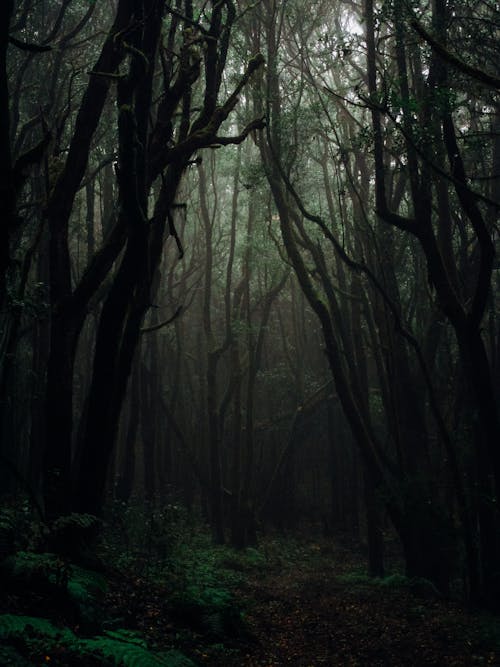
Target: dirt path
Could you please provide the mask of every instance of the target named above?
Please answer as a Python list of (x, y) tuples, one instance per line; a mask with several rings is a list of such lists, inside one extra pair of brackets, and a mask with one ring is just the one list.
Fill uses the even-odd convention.
[(241, 593), (247, 612), (247, 621), (257, 640), (247, 653), (233, 660), (228, 658), (227, 665), (255, 666), (292, 665), (299, 667), (314, 667), (318, 665), (379, 667), (398, 666), (404, 667), (500, 665), (500, 655), (489, 652), (485, 647), (488, 643), (478, 627), (477, 617), (449, 603), (415, 593), (399, 586), (376, 586), (337, 579), (334, 566), (313, 571), (308, 567), (278, 572), (272, 572), (249, 579), (246, 590)]

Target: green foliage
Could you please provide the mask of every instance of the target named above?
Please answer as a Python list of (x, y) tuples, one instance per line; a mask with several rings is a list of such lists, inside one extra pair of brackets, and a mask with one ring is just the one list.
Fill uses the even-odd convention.
[[(26, 652), (33, 658), (44, 655), (50, 657), (51, 653), (63, 647), (68, 661), (76, 665), (87, 657), (98, 656), (97, 664), (107, 664), (119, 667), (194, 667), (194, 663), (177, 651), (171, 651), (161, 654), (157, 654), (148, 650), (145, 641), (135, 633), (125, 630), (110, 631), (100, 636), (89, 638), (79, 638), (68, 628), (59, 628), (46, 619), (34, 617), (6, 614), (0, 616), (0, 640), (4, 643), (13, 642), (21, 651)], [(1, 649), (9, 655), (11, 648), (5, 646)], [(13, 661), (13, 665), (26, 663)]]
[(114, 633), (116, 637), (103, 636), (92, 639), (84, 640), (82, 647), (84, 651), (95, 652), (99, 652), (113, 664), (125, 667), (155, 667), (159, 665), (169, 666), (167, 659), (150, 652), (145, 647), (145, 643), (133, 637), (131, 638), (123, 633), (121, 637), (116, 638), (117, 633)]
[(136, 561), (138, 555), (142, 561), (142, 566), (148, 570), (159, 559), (166, 562), (178, 544), (184, 541), (187, 533), (190, 529), (189, 524), (190, 520), (185, 508), (175, 503), (168, 503), (157, 509), (144, 512), (144, 508), (133, 503), (128, 504), (116, 503), (112, 509), (111, 530), (108, 529), (102, 546), (106, 560), (112, 559), (118, 568), (126, 568), (133, 565), (137, 571), (140, 564)]
[(2, 565), (2, 572), (11, 585), (50, 596), (49, 602), (53, 601), (53, 594), (57, 592), (60, 602), (67, 601), (73, 610), (77, 613), (80, 623), (86, 627), (97, 628), (103, 619), (100, 604), (106, 589), (106, 579), (100, 574), (69, 563), (56, 554), (46, 553), (19, 552), (5, 559)]
[(356, 587), (359, 586), (370, 586), (374, 584), (376, 580), (365, 573), (361, 573), (356, 571), (337, 576), (337, 581), (348, 586)]
[(0, 639), (5, 640), (27, 636), (34, 636), (38, 635), (46, 637), (48, 639), (62, 639), (68, 641), (73, 640), (75, 636), (72, 631), (66, 628), (59, 628), (52, 623), (47, 619), (35, 617), (9, 614), (4, 614), (0, 616)]
[[(246, 556), (237, 554), (229, 547), (214, 547), (208, 537), (199, 535), (189, 544), (180, 545), (172, 554), (168, 564), (172, 588), (176, 591), (170, 598), (171, 611), (174, 618), (183, 625), (193, 628), (204, 633), (212, 639), (239, 638), (247, 633), (241, 609), (234, 599), (230, 589), (238, 585), (242, 578), (241, 573), (242, 569), (250, 566)], [(255, 562), (259, 557), (254, 549), (249, 558)], [(232, 567), (237, 560), (238, 564), (237, 568)]]
[(16, 583), (37, 589), (47, 583), (59, 588), (66, 587), (69, 576), (68, 566), (60, 557), (52, 553), (37, 553), (20, 551), (15, 554), (10, 556), (5, 559), (2, 565), (2, 571)]
[(367, 573), (354, 572), (343, 575), (337, 575), (337, 581), (350, 587), (357, 590), (374, 590), (378, 588), (388, 590), (395, 590), (407, 589), (420, 596), (427, 597), (441, 597), (439, 592), (432, 582), (424, 578), (418, 577), (409, 578), (399, 573), (395, 573), (382, 578), (376, 577), (370, 577)]
[(241, 169), (241, 182), (245, 191), (254, 188), (262, 187), (265, 182), (265, 172), (262, 163), (259, 161), (254, 159), (244, 160)]
[(165, 667), (195, 667), (195, 663), (178, 650), (172, 650), (165, 653), (161, 654)]
[(21, 549), (25, 549), (38, 541), (39, 537), (40, 527), (39, 522), (33, 522), (28, 502), (22, 502), (12, 501), (12, 503), (4, 501), (0, 509), (0, 559)]
[(227, 612), (231, 612), (233, 604), (233, 600), (231, 595), (226, 589), (219, 587), (208, 587), (204, 588), (196, 585), (191, 585), (177, 597), (177, 606), (183, 605), (187, 610), (200, 615), (200, 618), (216, 615), (224, 616)]
[(51, 530), (55, 533), (63, 533), (66, 531), (78, 530), (76, 531), (86, 531), (93, 530), (100, 525), (100, 521), (98, 517), (89, 514), (71, 513), (69, 515), (65, 515), (58, 518), (52, 523)]
[(267, 566), (267, 562), (263, 553), (257, 549), (250, 547), (242, 551), (230, 551), (227, 556), (221, 559), (220, 564), (223, 567), (230, 570), (243, 572), (262, 569)]
[(381, 578), (377, 578), (377, 585), (387, 588), (392, 589), (411, 587), (416, 580), (410, 579), (404, 575), (397, 573)]
[(15, 525), (10, 515), (6, 512), (2, 511), (0, 514), (0, 559), (12, 553), (16, 550), (15, 545), (16, 534)]
[(68, 589), (71, 594), (77, 601), (88, 597), (99, 598), (106, 592), (107, 584), (105, 577), (99, 573), (73, 565), (71, 565), (68, 583)]
[(7, 507), (0, 508), (0, 558), (15, 551), (16, 525), (15, 515), (11, 508)]
[(172, 614), (179, 622), (204, 632), (213, 638), (238, 637), (245, 633), (242, 615), (230, 592), (221, 587), (204, 587), (196, 584), (192, 584), (171, 598)]
[(106, 582), (102, 575), (70, 564), (58, 555), (51, 553), (37, 553), (20, 551), (4, 560), (3, 566), (12, 578), (19, 582), (24, 582), (33, 586), (40, 580), (47, 581), (58, 587), (68, 587), (77, 597), (82, 594), (95, 596), (105, 592)]
[(70, 598), (76, 606), (78, 610), (80, 622), (85, 628), (97, 629), (101, 626), (104, 620), (103, 611), (101, 607), (101, 603), (107, 588), (107, 582), (103, 575), (96, 572), (71, 565), (70, 572), (67, 584), (67, 591)]

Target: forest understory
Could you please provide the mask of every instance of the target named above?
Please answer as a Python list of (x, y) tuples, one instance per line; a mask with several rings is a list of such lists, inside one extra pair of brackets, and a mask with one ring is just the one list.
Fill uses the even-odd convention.
[(187, 519), (179, 507), (160, 525), (158, 515), (123, 516), (105, 529), (98, 546), (87, 547), (80, 540), (78, 553), (62, 555), (22, 550), (4, 558), (1, 569), (3, 593), (0, 605), (0, 664), (16, 666), (49, 664), (60, 667), (92, 667), (96, 665), (190, 667), (194, 665), (247, 666), (391, 666), (500, 665), (500, 625), (498, 616), (461, 605), (458, 600), (444, 599), (429, 581), (404, 577), (395, 542), (386, 534), (388, 573), (384, 578), (370, 578), (366, 573), (366, 549), (357, 539), (344, 535), (326, 538), (310, 527), (290, 534), (275, 533), (260, 536), (258, 546), (241, 550), (213, 545), (208, 529), (200, 522)]

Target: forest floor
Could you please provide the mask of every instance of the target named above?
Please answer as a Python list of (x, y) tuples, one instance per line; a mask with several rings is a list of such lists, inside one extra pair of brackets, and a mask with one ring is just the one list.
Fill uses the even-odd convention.
[(258, 547), (240, 551), (213, 546), (206, 531), (197, 526), (180, 525), (162, 535), (156, 525), (139, 547), (121, 544), (115, 535), (105, 541), (99, 556), (105, 568), (98, 574), (76, 565), (63, 565), (49, 554), (21, 552), (10, 558), (11, 581), (0, 601), (0, 665), (52, 664), (61, 667), (97, 667), (101, 665), (121, 667), (191, 667), (207, 665), (213, 667), (329, 666), (334, 667), (403, 667), (500, 665), (500, 617), (441, 598), (429, 582), (406, 579), (400, 572), (397, 558), (389, 559), (392, 571), (383, 579), (370, 579), (366, 574), (366, 562), (359, 545), (335, 538), (263, 536)]
[[(193, 587), (195, 596), (204, 597), (199, 587), (205, 585), (208, 614), (204, 617), (188, 605), (180, 615), (177, 606), (163, 604), (169, 595), (168, 587), (144, 591), (140, 580), (131, 599), (143, 598), (146, 606), (140, 615), (145, 621), (138, 626), (154, 645), (163, 645), (167, 630), (174, 645), (200, 665), (244, 667), (291, 665), (299, 667), (331, 666), (355, 667), (401, 666), (405, 667), (494, 665), (500, 667), (500, 618), (477, 610), (468, 610), (456, 602), (442, 599), (429, 582), (408, 580), (399, 573), (373, 580), (366, 576), (366, 561), (354, 544), (341, 544), (331, 540), (280, 538), (262, 540), (259, 548), (239, 553), (226, 548), (196, 544), (185, 561), (191, 570), (187, 587)], [(242, 624), (236, 623), (230, 613), (217, 620), (216, 607), (209, 605), (224, 589), (231, 592), (233, 609), (241, 610)]]
[(395, 575), (375, 583), (362, 574), (363, 568), (356, 570), (352, 552), (333, 548), (333, 556), (314, 561), (314, 551), (321, 547), (312, 544), (313, 556), (286, 569), (250, 578), (246, 595), (249, 610), (248, 622), (258, 640), (256, 646), (239, 665), (294, 665), (306, 667), (325, 665), (381, 667), (388, 666), (500, 665), (500, 654), (488, 640), (488, 623), (456, 605), (437, 599), (432, 591), (423, 586), (409, 587), (403, 577)]

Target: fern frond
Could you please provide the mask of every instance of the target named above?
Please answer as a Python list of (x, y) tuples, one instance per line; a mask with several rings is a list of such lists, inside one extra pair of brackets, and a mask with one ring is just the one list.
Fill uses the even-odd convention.
[[(39, 645), (39, 638), (43, 639), (44, 650), (50, 653), (51, 648), (64, 646), (67, 652), (75, 655), (75, 664), (80, 664), (80, 660), (86, 656), (91, 657), (102, 656), (102, 664), (111, 664), (117, 667), (196, 667), (194, 663), (180, 652), (174, 650), (163, 653), (155, 653), (147, 649), (146, 642), (136, 633), (122, 629), (108, 632), (103, 635), (90, 638), (80, 638), (67, 628), (59, 628), (47, 619), (34, 617), (5, 614), (0, 616), (0, 641), (4, 643), (14, 642), (17, 646), (23, 644), (29, 652), (30, 646)], [(10, 647), (6, 647), (7, 654), (15, 650)], [(17, 667), (24, 667), (26, 663), (20, 663)], [(0, 664), (11, 664), (8, 662)]]

